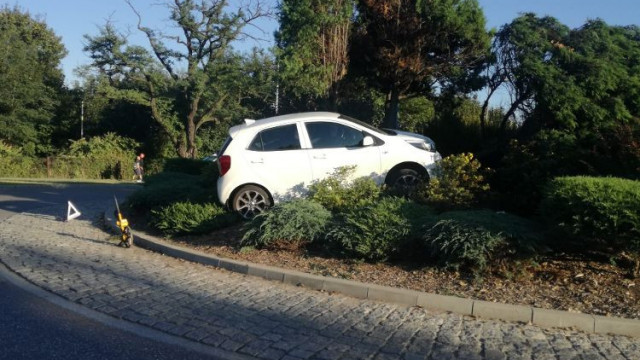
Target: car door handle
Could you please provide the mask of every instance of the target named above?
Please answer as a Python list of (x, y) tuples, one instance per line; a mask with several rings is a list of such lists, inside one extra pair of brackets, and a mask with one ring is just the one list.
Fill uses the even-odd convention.
[(260, 159), (255, 159), (250, 161), (251, 163), (256, 164), (264, 164), (264, 162), (262, 158)]
[(325, 154), (321, 154), (323, 155), (314, 155), (313, 158), (316, 159), (325, 159), (327, 158)]

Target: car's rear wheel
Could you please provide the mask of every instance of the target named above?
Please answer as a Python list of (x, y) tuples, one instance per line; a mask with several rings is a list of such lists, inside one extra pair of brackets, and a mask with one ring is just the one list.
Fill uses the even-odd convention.
[(247, 219), (251, 219), (260, 213), (265, 211), (272, 205), (268, 194), (263, 188), (252, 185), (245, 185), (236, 192), (232, 200), (232, 210), (236, 212), (244, 218)]

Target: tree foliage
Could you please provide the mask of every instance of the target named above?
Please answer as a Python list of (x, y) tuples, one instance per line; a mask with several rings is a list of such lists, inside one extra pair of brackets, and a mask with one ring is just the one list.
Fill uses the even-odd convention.
[(285, 0), (280, 3), (279, 8), (280, 29), (276, 32), (279, 71), (284, 90), (289, 91), (294, 97), (329, 98), (329, 107), (335, 108), (338, 102), (339, 88), (339, 83), (346, 74), (349, 61), (348, 52), (354, 6), (354, 0), (332, 0), (328, 1), (314, 0)]
[(34, 18), (29, 14), (18, 9), (5, 7), (0, 10), (0, 138), (10, 144), (21, 146), (27, 155), (43, 154), (51, 152), (50, 139), (51, 130), (50, 120), (54, 115), (59, 102), (59, 97), (63, 87), (63, 76), (60, 66), (61, 59), (67, 54), (60, 38), (42, 21)]
[(143, 25), (141, 15), (131, 6), (139, 18), (138, 29), (146, 35), (151, 51), (139, 46), (128, 44), (127, 39), (110, 24), (106, 24), (97, 36), (86, 36), (88, 44), (85, 48), (93, 60), (93, 65), (117, 87), (121, 96), (132, 102), (149, 106), (152, 117), (160, 126), (170, 140), (179, 156), (197, 158), (197, 132), (206, 124), (217, 124), (227, 119), (231, 109), (236, 108), (247, 94), (238, 77), (228, 76), (242, 70), (239, 56), (230, 52), (230, 43), (245, 36), (242, 28), (266, 14), (259, 2), (230, 11), (227, 2), (222, 0), (175, 0), (167, 4), (170, 14), (170, 19), (181, 33), (176, 35), (166, 34)]
[(517, 116), (521, 114), (524, 116), (531, 115), (536, 106), (536, 97), (544, 82), (553, 79), (560, 83), (564, 80), (559, 70), (555, 65), (563, 42), (570, 30), (554, 18), (550, 17), (540, 18), (531, 12), (514, 19), (511, 23), (504, 25), (496, 35), (492, 45), (492, 57), (488, 64), (487, 84), (489, 93), (483, 104), (480, 120), (483, 134), (486, 126), (488, 106), (491, 99), (498, 89), (506, 88), (509, 98), (509, 104), (501, 120), (500, 128), (504, 131), (510, 121), (517, 123)]
[(489, 48), (489, 36), (485, 28), (485, 19), (483, 13), (476, 0), (395, 0), (391, 1), (371, 0), (362, 0), (358, 6), (358, 27), (353, 51), (364, 62), (358, 65), (367, 73), (373, 84), (387, 95), (385, 126), (390, 127), (397, 127), (397, 118), (399, 99), (404, 96), (418, 94), (431, 94), (435, 83), (443, 85), (453, 78), (461, 76), (471, 68), (481, 63)]

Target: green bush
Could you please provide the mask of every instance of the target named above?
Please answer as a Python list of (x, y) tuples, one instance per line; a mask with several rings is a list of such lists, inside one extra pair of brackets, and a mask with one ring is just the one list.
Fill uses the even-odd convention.
[(443, 213), (438, 216), (435, 223), (426, 225), (423, 237), (430, 255), (434, 259), (441, 265), (454, 268), (464, 267), (479, 273), (485, 270), (491, 261), (514, 255), (530, 255), (544, 249), (544, 237), (538, 225), (531, 221), (511, 214), (499, 213), (487, 210), (475, 210), (471, 211), (455, 211)]
[(423, 216), (431, 216), (431, 209), (421, 206), (403, 198), (391, 197), (385, 197), (378, 201), (346, 211), (337, 217), (326, 237), (329, 242), (338, 246), (347, 256), (372, 261), (384, 261), (399, 254), (413, 236), (415, 227)]
[(35, 158), (25, 156), (20, 148), (13, 147), (0, 140), (0, 176), (5, 177), (34, 177), (34, 173), (38, 172)]
[(213, 162), (207, 162), (205, 166), (202, 168), (201, 179), (202, 185), (206, 188), (213, 188), (213, 191), (216, 192), (217, 182), (219, 176), (219, 172), (217, 164)]
[(70, 147), (57, 156), (52, 156), (46, 159), (42, 159), (25, 156), (21, 150), (0, 144), (0, 172), (3, 176), (30, 177), (75, 178), (90, 179), (129, 179), (133, 174), (132, 167), (135, 154), (134, 150), (137, 145), (133, 140), (119, 136), (113, 133), (86, 139), (82, 139), (72, 142)]
[(376, 184), (374, 180), (368, 177), (361, 177), (349, 182), (349, 178), (355, 170), (355, 167), (341, 167), (328, 177), (310, 185), (308, 197), (312, 200), (321, 204), (327, 209), (331, 211), (340, 212), (357, 207), (372, 203), (381, 196), (381, 188)]
[(560, 177), (551, 181), (545, 191), (543, 200), (541, 204), (541, 212), (548, 224), (560, 231), (561, 236), (557, 239), (568, 240), (578, 246), (583, 247), (587, 244), (598, 245), (603, 245), (615, 251), (631, 250), (640, 253), (640, 181), (636, 181), (618, 178), (579, 177)]
[(516, 246), (519, 252), (534, 252), (541, 251), (544, 247), (545, 238), (542, 226), (537, 222), (515, 215), (503, 212), (497, 212), (489, 210), (462, 210), (460, 211), (452, 211), (443, 213), (438, 216), (438, 220), (455, 220), (476, 227), (481, 227), (493, 233), (500, 233), (514, 245)]
[(544, 189), (548, 182), (555, 177), (580, 174), (592, 174), (595, 170), (585, 159), (593, 156), (589, 150), (589, 154), (584, 154), (584, 149), (580, 144), (578, 137), (573, 133), (568, 133), (556, 130), (542, 130), (532, 138), (523, 142), (512, 140), (509, 145), (500, 167), (492, 178), (492, 189), (500, 193), (502, 207), (519, 214), (532, 215), (538, 210), (543, 196)]
[(477, 202), (479, 195), (489, 190), (489, 185), (485, 183), (485, 179), (480, 170), (481, 164), (469, 153), (457, 155), (451, 155), (438, 162), (434, 170), (435, 175), (429, 182), (425, 182), (418, 186), (415, 192), (415, 197), (418, 202), (424, 203), (439, 209), (452, 209), (467, 208), (473, 205)]
[(171, 158), (165, 160), (163, 167), (163, 171), (168, 172), (176, 172), (188, 174), (193, 175), (198, 175), (202, 174), (205, 167), (213, 163), (197, 159), (175, 158)]
[(151, 224), (156, 228), (160, 230), (166, 235), (187, 234), (195, 234), (206, 233), (235, 223), (239, 221), (238, 217), (234, 214), (228, 212), (220, 206), (211, 203), (199, 204), (188, 202), (177, 202), (165, 207), (151, 211)]
[(507, 247), (508, 243), (501, 234), (493, 233), (481, 227), (477, 227), (455, 220), (448, 219), (441, 220), (427, 230), (425, 234), (425, 241), (432, 257), (441, 265), (457, 269), (462, 266), (470, 268), (478, 272), (483, 271), (496, 252), (504, 251)]
[(39, 163), (39, 159), (17, 154), (3, 154), (0, 151), (0, 176), (5, 177), (20, 177), (27, 178), (42, 177), (46, 176), (46, 172), (44, 166)]
[(207, 203), (205, 202), (216, 203), (216, 198), (215, 191), (203, 188), (200, 183), (200, 177), (181, 173), (173, 173), (166, 172), (150, 176), (145, 179), (145, 186), (131, 195), (127, 200), (126, 205), (135, 211), (143, 212), (160, 207), (165, 207), (176, 202), (180, 202)]
[(258, 215), (247, 225), (245, 234), (242, 241), (242, 246), (267, 247), (265, 248), (281, 247), (293, 249), (299, 249), (314, 241), (325, 229), (331, 218), (331, 213), (318, 203), (308, 200), (301, 199), (278, 204), (272, 208)]
[(107, 134), (86, 139), (85, 138), (72, 142), (69, 148), (60, 155), (56, 157), (50, 169), (53, 177), (64, 178), (88, 178), (95, 179), (102, 178), (125, 179), (130, 179), (133, 174), (132, 168), (135, 155), (135, 149), (138, 145), (134, 140), (120, 136), (114, 133), (107, 133)]

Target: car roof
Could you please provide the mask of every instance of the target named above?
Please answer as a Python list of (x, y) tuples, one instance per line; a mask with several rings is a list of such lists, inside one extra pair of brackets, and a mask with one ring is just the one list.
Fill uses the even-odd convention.
[(229, 129), (229, 133), (233, 138), (237, 132), (252, 128), (258, 128), (269, 127), (281, 123), (294, 122), (298, 120), (329, 119), (338, 119), (342, 114), (331, 112), (302, 112), (276, 116), (257, 120), (253, 122), (250, 121), (243, 124), (234, 126)]

